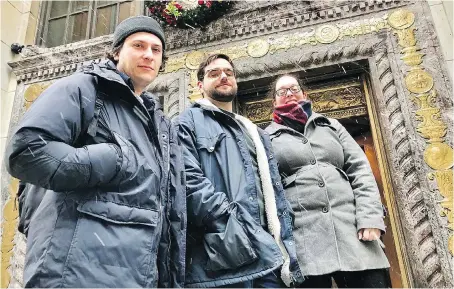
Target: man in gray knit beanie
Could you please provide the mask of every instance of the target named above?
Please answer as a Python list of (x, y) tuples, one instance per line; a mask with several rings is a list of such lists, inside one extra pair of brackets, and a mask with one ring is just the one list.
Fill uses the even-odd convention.
[(116, 28), (113, 35), (113, 40), (110, 52), (107, 53), (107, 58), (111, 60), (119, 71), (126, 74), (129, 78), (134, 88), (136, 95), (140, 95), (145, 88), (155, 79), (159, 71), (163, 70), (165, 59), (165, 38), (163, 29), (155, 19), (145, 16), (135, 16), (122, 21)]
[(154, 19), (143, 16), (127, 18), (116, 27), (113, 37), (113, 44), (109, 59), (82, 66), (80, 71), (56, 81), (42, 93), (13, 131), (4, 158), (8, 172), (21, 181), (19, 208), (19, 230), (28, 238), (23, 277), (23, 287), (54, 288), (58, 287), (75, 288), (130, 288), (183, 287), (185, 278), (186, 202), (184, 166), (176, 130), (164, 113), (160, 102), (145, 89), (157, 76), (164, 60), (165, 40), (163, 30)]

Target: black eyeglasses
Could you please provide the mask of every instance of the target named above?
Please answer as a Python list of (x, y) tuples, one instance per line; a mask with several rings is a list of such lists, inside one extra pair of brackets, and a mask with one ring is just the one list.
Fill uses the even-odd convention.
[(301, 87), (297, 85), (294, 85), (288, 88), (284, 88), (276, 90), (275, 95), (275, 96), (279, 97), (283, 97), (287, 95), (287, 93), (289, 90), (293, 93), (297, 93), (301, 91)]
[(235, 74), (234, 70), (228, 68), (224, 69), (217, 68), (215, 69), (211, 69), (206, 71), (205, 74), (208, 78), (214, 79), (219, 78), (222, 74), (224, 72), (228, 78), (234, 77), (235, 75)]

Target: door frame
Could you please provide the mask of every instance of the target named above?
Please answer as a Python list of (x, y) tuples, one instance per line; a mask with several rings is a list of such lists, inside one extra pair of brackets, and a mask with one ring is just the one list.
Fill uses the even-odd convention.
[(388, 212), (392, 232), (394, 237), (393, 240), (397, 255), (399, 267), (401, 274), (401, 281), (404, 288), (414, 287), (409, 270), (410, 267), (408, 259), (402, 226), (398, 212), (394, 189), (392, 185), (390, 169), (389, 170), (390, 163), (388, 160), (385, 150), (385, 145), (383, 141), (383, 137), (380, 125), (377, 121), (378, 117), (376, 104), (373, 100), (374, 95), (371, 89), (372, 86), (369, 78), (365, 74), (361, 74), (361, 79), (365, 95), (367, 110), (369, 118), (372, 137), (375, 149), (379, 171), (383, 182), (383, 191), (385, 202)]

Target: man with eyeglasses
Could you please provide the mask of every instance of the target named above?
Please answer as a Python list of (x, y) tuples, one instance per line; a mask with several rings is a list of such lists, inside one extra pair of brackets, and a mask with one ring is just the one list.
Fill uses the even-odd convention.
[(204, 98), (197, 101), (179, 116), (179, 138), (182, 144), (186, 176), (187, 208), (188, 214), (186, 287), (225, 287), (248, 288), (260, 287), (273, 288), (289, 286), (302, 282), (303, 278), (297, 262), (292, 232), (291, 208), (287, 205), (277, 168), (277, 164), (271, 152), (271, 144), (267, 135), (249, 120), (232, 112), (232, 103), (237, 93), (237, 85), (233, 63), (227, 55), (215, 54), (210, 56), (200, 64), (197, 75), (199, 88)]

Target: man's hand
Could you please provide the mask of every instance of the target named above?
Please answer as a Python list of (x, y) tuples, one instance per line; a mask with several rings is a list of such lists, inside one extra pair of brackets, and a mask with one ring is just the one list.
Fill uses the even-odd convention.
[(380, 230), (375, 228), (366, 228), (358, 231), (358, 236), (359, 240), (368, 241), (378, 240), (381, 234)]

